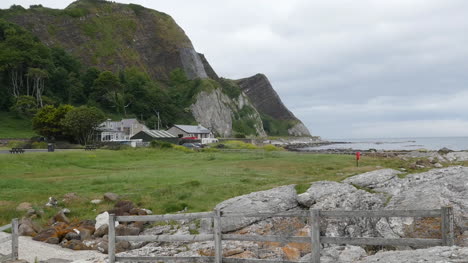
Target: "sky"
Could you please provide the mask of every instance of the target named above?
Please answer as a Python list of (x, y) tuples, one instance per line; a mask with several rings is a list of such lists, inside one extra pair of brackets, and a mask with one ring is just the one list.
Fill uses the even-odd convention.
[[(438, 137), (443, 136), (468, 136), (468, 15), (468, 0), (394, 0), (388, 1), (366, 0), (207, 0), (135, 0), (117, 2), (138, 4), (170, 14), (183, 29), (192, 41), (197, 51), (203, 53), (220, 76), (235, 79), (265, 73), (287, 107), (309, 128), (312, 134), (328, 138)], [(0, 8), (7, 8), (14, 3), (27, 7), (33, 3), (55, 8), (63, 8), (70, 4), (57, 0), (1, 0)]]

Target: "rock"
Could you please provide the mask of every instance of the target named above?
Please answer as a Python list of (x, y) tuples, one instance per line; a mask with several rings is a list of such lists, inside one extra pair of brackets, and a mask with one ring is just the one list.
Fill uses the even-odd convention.
[(74, 250), (91, 250), (92, 248), (85, 245), (82, 241), (74, 239), (72, 240), (66, 241), (61, 243), (61, 245), (62, 247)]
[(282, 249), (284, 253), (286, 259), (290, 261), (296, 261), (300, 258), (301, 254), (299, 250), (299, 249), (293, 247), (287, 246), (283, 247), (282, 248)]
[(24, 203), (20, 203), (16, 208), (16, 211), (21, 212), (27, 211), (31, 209), (33, 209), (32, 206), (32, 204), (28, 202), (22, 202)]
[[(58, 238), (58, 235), (55, 228), (51, 227), (50, 227), (43, 230), (34, 237), (33, 236), (33, 240), (38, 241), (55, 244), (58, 244), (60, 240), (56, 239)], [(53, 241), (49, 242), (50, 238)]]
[(131, 226), (120, 225), (115, 228), (116, 235), (121, 236), (134, 236), (139, 235), (140, 231), (140, 228), (132, 226)]
[(321, 198), (330, 196), (336, 194), (342, 194), (355, 192), (357, 189), (351, 185), (328, 181), (319, 181), (321, 182), (316, 182), (311, 185), (305, 193), (301, 194), (297, 197), (298, 201), (301, 205), (306, 207), (310, 207), (317, 202)]
[(95, 237), (103, 237), (103, 236), (108, 234), (108, 224), (104, 224), (106, 225), (102, 225), (97, 229), (96, 230), (93, 235)]
[(118, 241), (115, 246), (116, 253), (120, 253), (128, 250), (132, 247), (131, 246), (130, 242), (126, 241)]
[[(119, 201), (115, 204), (114, 208), (108, 211), (109, 214), (114, 214), (117, 216), (119, 216), (130, 215), (130, 211), (133, 209), (134, 209), (134, 205), (131, 201), (121, 200), (123, 201)], [(136, 211), (137, 209), (137, 208), (135, 209)]]
[(90, 203), (98, 205), (97, 204), (103, 203), (102, 202), (102, 200), (98, 199), (93, 199), (95, 200), (91, 200)]
[(68, 240), (79, 240), (81, 239), (79, 234), (75, 232), (70, 232), (66, 234), (64, 238)]
[(2, 261), (2, 263), (30, 263), (27, 261), (22, 259), (14, 260), (9, 259), (9, 260)]
[(64, 214), (67, 214), (71, 213), (71, 210), (67, 208), (65, 208), (61, 210)]
[(440, 154), (447, 154), (451, 152), (452, 152), (454, 151), (445, 147), (444, 147), (438, 150), (439, 155)]
[(61, 211), (55, 215), (53, 219), (55, 223), (56, 222), (62, 222), (68, 224), (70, 223), (70, 221), (66, 216), (63, 210)]
[(210, 218), (204, 218), (200, 220), (200, 231), (199, 229), (200, 234), (209, 234), (213, 233), (213, 220)]
[(81, 227), (77, 230), (79, 231), (80, 239), (80, 240), (84, 241), (85, 240), (91, 239), (94, 232), (94, 229), (89, 229)]
[[(217, 205), (216, 208), (221, 210), (221, 212), (244, 213), (273, 212), (283, 212), (297, 207), (297, 194), (294, 185), (288, 185), (264, 191), (256, 192), (241, 196), (229, 199)], [(236, 230), (260, 220), (262, 218), (236, 218), (232, 217), (230, 218), (226, 218), (222, 220), (222, 231), (225, 232)]]
[(73, 193), (70, 193), (64, 194), (63, 199), (62, 201), (66, 203), (68, 203), (74, 201), (81, 199), (80, 198), (77, 194), (72, 192)]
[(435, 163), (434, 166), (436, 168), (442, 168), (443, 166), (443, 165), (439, 163)]
[(30, 217), (34, 215), (36, 215), (36, 209), (35, 211), (32, 207), (31, 209), (28, 209), (26, 213), (26, 217)]
[(107, 254), (108, 252), (108, 241), (103, 239), (102, 240), (98, 242), (95, 248), (97, 250), (104, 254)]
[(468, 152), (451, 152), (447, 154), (446, 154), (445, 158), (451, 162), (455, 162), (455, 161), (459, 162), (468, 161)]
[(20, 220), (19, 225), (18, 231), (20, 236), (29, 236), (33, 237), (37, 235), (38, 232), (40, 232), (40, 227), (31, 220), (31, 219), (28, 218), (24, 218)]
[(58, 203), (57, 199), (53, 197), (49, 197), (49, 198), (48, 202), (44, 205), (46, 206), (51, 207), (55, 207), (59, 204)]
[(464, 247), (454, 247), (434, 247), (423, 249), (400, 251), (387, 251), (379, 252), (374, 255), (366, 257), (361, 260), (355, 262), (364, 263), (373, 263), (377, 262), (379, 263), (383, 262), (388, 263), (398, 263), (402, 262), (409, 263), (432, 262), (467, 262), (468, 256), (468, 248)]
[[(359, 259), (364, 258), (368, 255), (363, 248), (356, 246), (352, 246), (346, 245), (348, 246), (337, 246), (327, 247), (321, 250), (321, 254), (320, 263), (339, 263), (358, 262)], [(300, 259), (299, 262), (310, 262), (311, 254), (307, 254)], [(386, 261), (383, 262), (387, 263)]]
[[(108, 225), (109, 219), (109, 214), (108, 212), (104, 212), (100, 214), (96, 217), (95, 229), (99, 229), (102, 225)], [(117, 227), (119, 224), (116, 220), (115, 226)]]
[(402, 172), (392, 169), (380, 169), (382, 170), (377, 170), (361, 174), (347, 178), (342, 182), (346, 183), (351, 184), (371, 189), (375, 189), (378, 186), (384, 184), (388, 181), (395, 179), (398, 175), (402, 173)]
[(142, 208), (141, 210), (145, 211), (147, 215), (151, 215), (154, 213), (152, 211), (148, 209)]
[(103, 197), (105, 201), (115, 202), (119, 200), (120, 198), (120, 196), (119, 195), (114, 193), (108, 192), (109, 193), (105, 193)]

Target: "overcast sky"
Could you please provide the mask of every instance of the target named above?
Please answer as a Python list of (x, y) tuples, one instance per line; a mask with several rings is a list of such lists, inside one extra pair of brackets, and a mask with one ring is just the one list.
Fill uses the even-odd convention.
[[(118, 1), (126, 3), (132, 2), (170, 14), (189, 36), (198, 52), (204, 53), (219, 75), (229, 78), (241, 78), (260, 73), (266, 74), (289, 109), (306, 124), (313, 134), (328, 138), (468, 136), (468, 0), (391, 0), (387, 1), (367, 0), (277, 0), (152, 0)], [(56, 0), (1, 0), (0, 8), (7, 8), (14, 3), (27, 7), (31, 4), (41, 4), (48, 7), (63, 8), (69, 4)]]

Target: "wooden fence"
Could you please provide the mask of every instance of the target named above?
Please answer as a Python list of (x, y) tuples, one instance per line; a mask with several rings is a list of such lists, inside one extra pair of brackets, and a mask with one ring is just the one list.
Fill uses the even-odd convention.
[(11, 228), (12, 231), (11, 236), (9, 236), (5, 238), (0, 239), (0, 244), (9, 241), (11, 241), (11, 247), (12, 245), (11, 251), (12, 251), (10, 255), (7, 255), (7, 257), (11, 257), (12, 260), (18, 260), (19, 237), (18, 230), (19, 226), (19, 222), (18, 219), (13, 219), (11, 224), (10, 224), (0, 227), (0, 232), (2, 232)]
[[(222, 240), (252, 241), (256, 242), (305, 243), (311, 243), (311, 263), (320, 263), (320, 248), (322, 243), (334, 244), (367, 245), (410, 246), (452, 246), (454, 242), (454, 219), (452, 207), (442, 207), (441, 209), (431, 210), (380, 210), (358, 211), (325, 211), (314, 209), (307, 211), (301, 211), (277, 213), (254, 213), (250, 214), (234, 213), (222, 213), (218, 210), (211, 212), (184, 214), (150, 215), (146, 216), (119, 216), (109, 215), (109, 245), (108, 250), (109, 262), (122, 261), (155, 262), (161, 261), (166, 262), (193, 262), (238, 263), (279, 262), (275, 260), (222, 258)], [(441, 223), (442, 239), (399, 238), (395, 239), (377, 238), (361, 238), (320, 236), (320, 218), (348, 218), (350, 217), (420, 217), (441, 217)], [(298, 236), (247, 235), (231, 234), (222, 234), (221, 227), (222, 217), (254, 217), (258, 218), (279, 217), (304, 217), (309, 218), (310, 230), (310, 236), (306, 237)], [(145, 257), (115, 257), (115, 245), (116, 241), (174, 242), (185, 241), (214, 241), (215, 257), (175, 257), (167, 256)], [(213, 234), (183, 235), (128, 236), (115, 236), (115, 221), (123, 222), (146, 221), (151, 222), (173, 220), (191, 220), (211, 217), (214, 221)], [(292, 263), (293, 261), (284, 261), (280, 262)]]

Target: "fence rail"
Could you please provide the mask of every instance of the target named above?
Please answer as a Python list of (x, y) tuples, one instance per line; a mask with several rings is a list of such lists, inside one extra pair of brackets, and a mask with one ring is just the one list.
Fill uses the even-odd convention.
[(11, 241), (11, 251), (12, 251), (10, 255), (6, 256), (9, 257), (13, 260), (18, 260), (19, 239), (19, 235), (18, 231), (19, 227), (19, 223), (18, 219), (13, 219), (11, 224), (6, 225), (0, 227), (0, 232), (10, 229), (12, 230), (11, 236), (5, 237), (7, 238), (0, 239), (0, 243)]
[[(222, 258), (222, 240), (228, 240), (262, 242), (301, 243), (311, 243), (311, 263), (319, 263), (321, 244), (377, 245), (392, 246), (413, 246), (417, 247), (426, 246), (454, 246), (454, 222), (453, 209), (449, 207), (442, 207), (441, 209), (427, 210), (380, 210), (358, 211), (322, 211), (314, 208), (307, 211), (302, 211), (275, 213), (222, 213), (219, 209), (212, 212), (140, 216), (121, 216), (109, 215), (109, 243), (108, 254), (110, 263), (117, 261), (126, 262), (132, 261), (147, 262), (161, 261), (166, 262), (189, 262), (242, 263), (258, 263), (279, 262), (274, 260), (226, 258)], [(430, 217), (441, 217), (441, 225), (442, 239), (405, 238), (392, 239), (380, 238), (368, 238), (334, 237), (320, 236), (320, 218), (348, 218), (352, 217), (415, 217), (419, 218)], [(255, 217), (259, 218), (278, 217), (308, 217), (310, 226), (310, 236), (287, 236), (222, 234), (221, 227), (222, 218), (229, 217)], [(214, 247), (215, 253), (214, 257), (173, 257), (167, 256), (145, 257), (115, 257), (115, 241), (175, 242), (186, 241), (192, 242), (197, 241), (214, 241)], [(116, 221), (123, 222), (146, 221), (150, 222), (172, 220), (200, 219), (202, 218), (210, 218), (214, 220), (213, 234), (183, 235), (130, 236), (116, 236), (115, 229)], [(289, 263), (294, 261), (280, 261)]]

